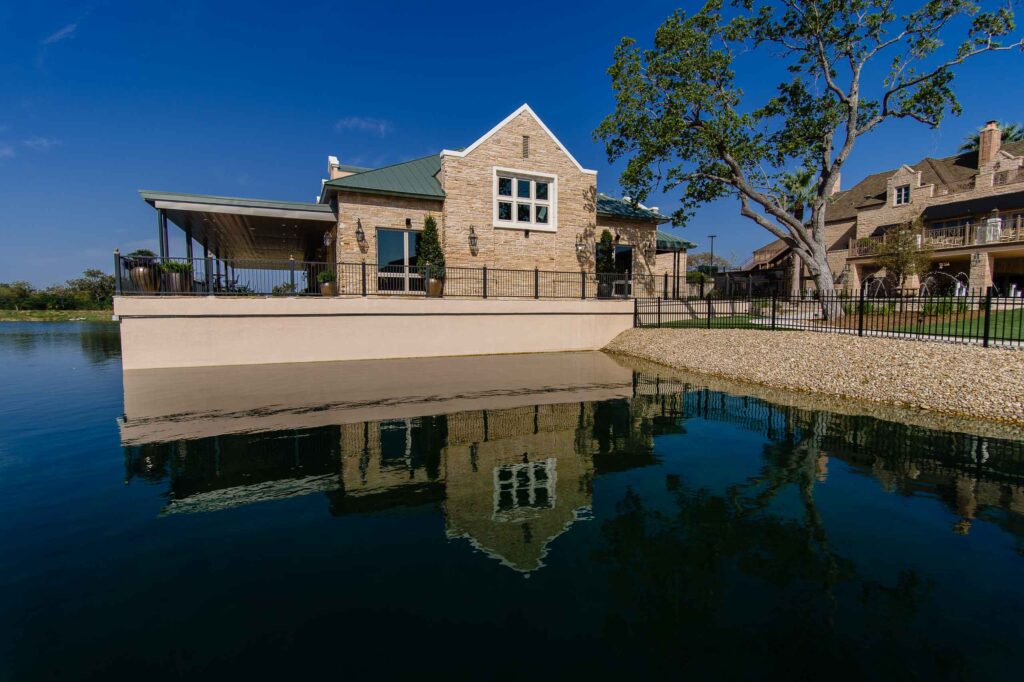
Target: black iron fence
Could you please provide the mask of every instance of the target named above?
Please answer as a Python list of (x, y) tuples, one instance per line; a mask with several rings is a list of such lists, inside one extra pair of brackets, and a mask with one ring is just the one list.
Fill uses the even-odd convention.
[(667, 278), (631, 273), (596, 274), (584, 271), (519, 270), (482, 267), (433, 267), (426, 265), (393, 265), (368, 262), (350, 263), (199, 258), (128, 257), (115, 253), (115, 283), (117, 295), (131, 295), (330, 296), (427, 295), (427, 280), (433, 277), (442, 282), (442, 296), (465, 298), (525, 298), (568, 299), (619, 298), (665, 295), (671, 285)]
[(686, 301), (652, 297), (638, 297), (635, 301), (634, 323), (636, 327), (787, 330), (815, 331), (895, 338), (911, 338), (977, 344), (988, 346), (1024, 348), (1024, 298), (1000, 296), (992, 288), (958, 295), (927, 295), (916, 293), (885, 297), (868, 297), (864, 291), (854, 295), (838, 292), (826, 295), (718, 298), (711, 295)]

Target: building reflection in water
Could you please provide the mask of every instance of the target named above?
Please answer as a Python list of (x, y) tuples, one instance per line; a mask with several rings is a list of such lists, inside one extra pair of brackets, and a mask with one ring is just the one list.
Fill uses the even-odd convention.
[[(873, 418), (776, 405), (757, 398), (730, 395), (636, 371), (592, 357), (584, 362), (587, 377), (598, 367), (604, 374), (587, 384), (575, 376), (550, 376), (557, 363), (539, 359), (536, 369), (545, 379), (532, 386), (502, 384), (482, 388), (472, 401), (477, 408), (424, 416), (422, 400), (411, 400), (405, 417), (402, 405), (389, 402), (376, 408), (383, 418), (347, 420), (368, 415), (365, 402), (328, 411), (333, 423), (323, 424), (323, 413), (306, 407), (240, 411), (226, 404), (181, 417), (179, 396), (169, 396), (174, 408), (161, 420), (152, 404), (144, 417), (126, 416), (122, 426), (127, 482), (139, 479), (168, 486), (162, 515), (214, 512), (253, 503), (314, 494), (324, 495), (331, 515), (347, 515), (412, 505), (439, 504), (444, 511), (446, 536), (465, 542), (509, 568), (528, 574), (542, 567), (554, 539), (593, 516), (593, 483), (596, 477), (657, 463), (657, 437), (684, 431), (690, 419), (732, 424), (762, 436), (767, 471), (806, 466), (815, 485), (827, 485), (830, 461), (837, 458), (894, 494), (937, 496), (960, 518), (952, 530), (968, 534), (973, 520), (983, 515), (1020, 538), (1024, 501), (1024, 449), (1020, 442), (938, 431)], [(429, 404), (442, 407), (465, 402), (464, 386), (448, 394), (438, 393)], [(269, 423), (274, 430), (235, 432), (223, 415), (232, 415), (250, 428)], [(211, 421), (222, 425), (223, 433), (209, 436)], [(179, 438), (161, 440), (170, 431)]]

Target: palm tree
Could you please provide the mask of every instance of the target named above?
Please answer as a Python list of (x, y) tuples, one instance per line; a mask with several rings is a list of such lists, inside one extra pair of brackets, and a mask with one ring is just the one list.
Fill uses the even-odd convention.
[[(999, 122), (998, 125), (1002, 133), (1001, 137), (1002, 143), (1024, 141), (1024, 127), (1019, 123), (1013, 123)], [(978, 151), (980, 143), (980, 132), (974, 132), (966, 138), (958, 151), (962, 153)]]
[(808, 168), (800, 168), (795, 171), (784, 173), (781, 179), (781, 188), (783, 192), (783, 199), (787, 207), (798, 221), (803, 222), (804, 211), (806, 206), (813, 202), (816, 197), (816, 179), (814, 171)]

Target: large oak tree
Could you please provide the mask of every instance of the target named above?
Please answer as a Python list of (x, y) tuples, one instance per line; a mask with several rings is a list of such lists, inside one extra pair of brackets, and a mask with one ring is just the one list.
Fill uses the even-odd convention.
[[(722, 0), (710, 0), (696, 13), (675, 12), (656, 32), (652, 48), (642, 49), (628, 37), (616, 49), (610, 72), (617, 105), (596, 131), (612, 161), (628, 158), (620, 184), (638, 202), (655, 190), (683, 189), (680, 208), (672, 214), (675, 224), (684, 224), (697, 207), (725, 196), (737, 197), (741, 214), (786, 242), (807, 266), (821, 292), (833, 291), (836, 280), (826, 258), (825, 225), (829, 201), (858, 139), (891, 119), (911, 119), (935, 128), (947, 112), (961, 112), (953, 89), (954, 67), (983, 54), (1022, 49), (1024, 42), (1014, 37), (1014, 13), (1010, 4), (986, 12), (968, 0), (930, 0), (901, 13), (894, 0), (784, 0), (778, 1), (734, 0), (726, 13)], [(738, 84), (734, 65), (739, 54), (752, 51), (786, 68), (772, 96), (753, 102)], [(785, 185), (786, 168), (812, 168), (815, 180), (809, 218), (799, 215)], [(953, 32), (961, 32), (956, 47), (945, 44)]]

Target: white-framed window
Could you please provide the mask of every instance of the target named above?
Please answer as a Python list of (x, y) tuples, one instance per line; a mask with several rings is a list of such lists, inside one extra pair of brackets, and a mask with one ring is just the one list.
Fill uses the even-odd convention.
[(554, 232), (557, 228), (556, 218), (557, 210), (557, 176), (495, 167), (493, 180), (494, 210), (493, 220), (496, 227)]
[(909, 204), (911, 199), (910, 185), (904, 185), (894, 188), (894, 205), (902, 205)]
[(537, 510), (554, 508), (556, 503), (557, 461), (554, 457), (537, 461), (508, 464), (498, 466), (493, 469), (493, 519), (501, 521), (511, 521), (527, 517)]

